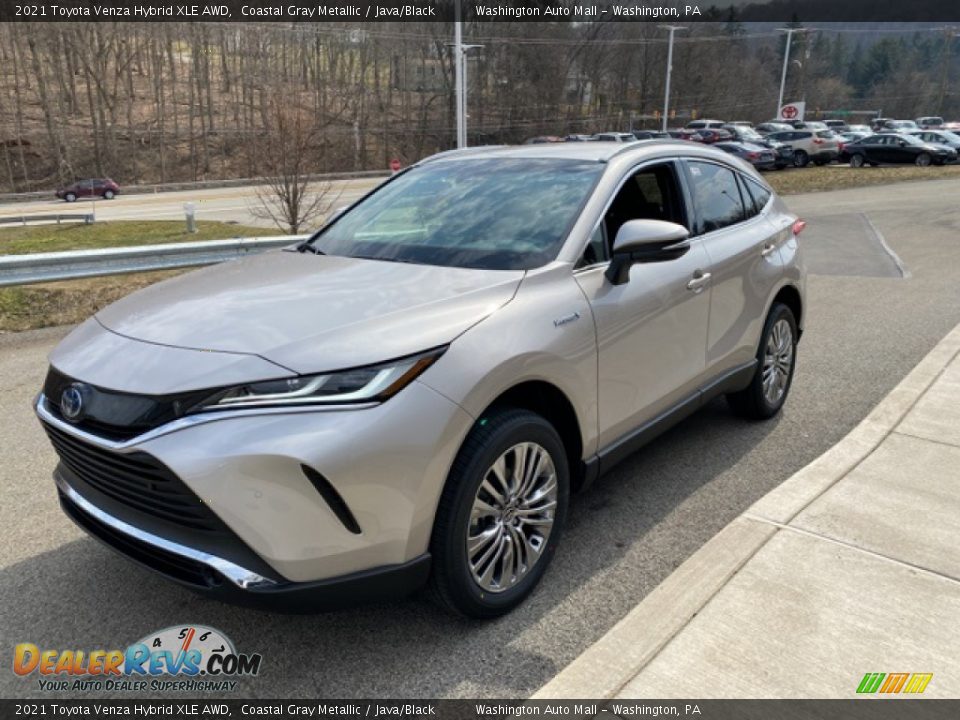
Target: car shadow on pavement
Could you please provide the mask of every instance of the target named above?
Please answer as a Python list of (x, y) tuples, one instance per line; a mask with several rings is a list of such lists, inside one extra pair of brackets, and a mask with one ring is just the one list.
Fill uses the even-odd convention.
[[(235, 697), (526, 697), (597, 639), (700, 545), (705, 523), (719, 530), (754, 498), (737, 496), (737, 489), (750, 485), (724, 473), (777, 427), (778, 422), (749, 423), (733, 416), (722, 402), (712, 404), (618, 466), (586, 492), (573, 496), (567, 527), (552, 567), (531, 599), (507, 617), (484, 623), (453, 617), (432, 604), (423, 593), (402, 601), (315, 615), (282, 615), (226, 605), (194, 594), (131, 563), (87, 537), (0, 570), (0, 584), (7, 599), (3, 628), (8, 652), (16, 642), (33, 642), (43, 649), (121, 649), (153, 631), (175, 625), (200, 624), (217, 628), (233, 640), (239, 652), (263, 654), (262, 669), (258, 677), (241, 679)], [(36, 675), (24, 678), (0, 673), (0, 693), (7, 698), (39, 695)], [(699, 530), (688, 542), (664, 543), (662, 534), (677, 523), (695, 523)], [(699, 503), (715, 509), (705, 515), (687, 501), (705, 492)]]

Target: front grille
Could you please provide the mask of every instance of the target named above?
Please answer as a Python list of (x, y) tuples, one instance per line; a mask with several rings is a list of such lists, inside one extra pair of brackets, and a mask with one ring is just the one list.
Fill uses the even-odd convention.
[[(79, 428), (111, 440), (127, 440), (181, 417), (212, 392), (208, 390), (194, 391), (163, 395), (146, 395), (127, 393), (84, 384), (88, 389), (83, 415), (80, 420), (71, 424)], [(45, 379), (43, 391), (48, 403), (48, 409), (63, 420), (59, 407), (63, 390), (76, 381), (51, 366)]]
[(44, 427), (63, 464), (81, 481), (112, 500), (136, 511), (184, 528), (209, 533), (223, 532), (222, 521), (168, 468), (150, 455), (142, 452), (123, 454), (102, 449), (86, 443), (44, 422)]

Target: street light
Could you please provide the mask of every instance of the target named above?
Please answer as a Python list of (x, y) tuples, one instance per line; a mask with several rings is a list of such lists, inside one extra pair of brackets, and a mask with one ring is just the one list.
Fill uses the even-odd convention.
[(789, 57), (792, 41), (792, 37), (795, 32), (807, 32), (809, 28), (778, 28), (777, 31), (787, 33), (786, 47), (785, 51), (778, 102), (775, 114), (776, 119), (780, 119), (780, 110), (783, 106), (785, 87), (785, 83), (789, 61)]
[(666, 132), (668, 123), (670, 88), (672, 69), (673, 45), (675, 31), (688, 29), (680, 26), (666, 25), (662, 25), (658, 27), (669, 30), (668, 53), (666, 72), (665, 88), (664, 105), (661, 131)]

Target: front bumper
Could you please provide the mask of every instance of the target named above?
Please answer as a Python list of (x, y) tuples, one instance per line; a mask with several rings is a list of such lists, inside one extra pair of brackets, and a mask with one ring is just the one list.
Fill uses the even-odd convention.
[(93, 537), (136, 563), (192, 590), (230, 603), (289, 612), (317, 612), (344, 608), (360, 603), (406, 596), (426, 584), (430, 569), (430, 556), (426, 553), (402, 564), (377, 568), (319, 581), (294, 583), (266, 577), (233, 562), (147, 532), (113, 516), (91, 503), (70, 486), (59, 472), (55, 474), (61, 508), (75, 523)]
[[(410, 591), (424, 581), (429, 570), (427, 548), (437, 502), (452, 461), (473, 421), (461, 408), (418, 381), (388, 402), (373, 406), (292, 412), (233, 412), (189, 416), (129, 440), (106, 440), (64, 422), (41, 394), (35, 407), (62, 459), (55, 476), (64, 511), (92, 535), (140, 563), (186, 586), (239, 602), (315, 609)], [(147, 478), (170, 479), (177, 502), (186, 502), (188, 512), (206, 512), (196, 523), (211, 522), (197, 530), (176, 525), (177, 519), (137, 512), (140, 499), (156, 497), (152, 486), (140, 491), (135, 472), (142, 465)], [(348, 507), (360, 529), (344, 524), (335, 502), (338, 498)], [(312, 482), (306, 468), (321, 474), (326, 487)], [(94, 476), (87, 466), (109, 469)]]

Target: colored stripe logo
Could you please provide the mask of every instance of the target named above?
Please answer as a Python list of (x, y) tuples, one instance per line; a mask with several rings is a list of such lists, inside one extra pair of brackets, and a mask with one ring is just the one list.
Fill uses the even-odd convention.
[(863, 677), (856, 691), (859, 694), (897, 694), (901, 693), (910, 694), (918, 694), (923, 693), (933, 676), (933, 673), (871, 673), (867, 672)]

